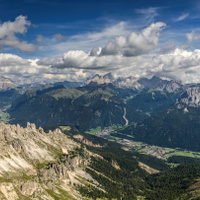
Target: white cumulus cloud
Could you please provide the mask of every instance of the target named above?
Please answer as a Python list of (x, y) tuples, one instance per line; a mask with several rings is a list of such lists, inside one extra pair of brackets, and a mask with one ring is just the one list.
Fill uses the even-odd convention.
[(125, 56), (136, 56), (148, 53), (155, 49), (157, 47), (161, 29), (166, 26), (166, 24), (162, 22), (156, 22), (158, 23), (153, 23), (148, 27), (141, 31), (141, 33), (131, 32), (126, 38), (122, 36), (116, 38), (115, 41), (111, 41), (107, 42), (106, 46), (102, 48), (101, 55), (111, 55), (122, 54)]
[[(170, 41), (158, 49), (161, 30), (167, 25), (162, 22), (152, 24), (140, 32), (128, 32), (123, 29), (126, 36), (119, 33), (117, 37), (111, 34), (110, 30), (104, 30), (104, 35), (103, 33), (91, 35), (87, 35), (91, 42), (97, 38), (102, 39), (106, 35), (106, 39), (110, 37), (114, 38), (109, 40), (104, 47), (95, 47), (89, 52), (81, 50), (73, 50), (67, 51), (60, 57), (56, 58), (32, 59), (25, 59), (13, 54), (0, 54), (0, 74), (15, 80), (26, 79), (44, 81), (60, 81), (64, 80), (73, 81), (81, 81), (97, 73), (104, 74), (111, 71), (115, 77), (120, 76), (129, 76), (131, 75), (138, 78), (143, 77), (150, 77), (154, 75), (171, 79), (175, 79), (187, 83), (196, 82), (200, 82), (200, 50), (198, 49), (192, 51), (176, 48), (176, 44), (174, 40)], [(188, 35), (188, 41), (192, 41), (200, 39), (197, 33), (193, 32)], [(22, 32), (23, 33), (27, 32), (25, 28)], [(14, 32), (15, 37), (11, 40), (17, 40)], [(120, 27), (125, 25), (122, 24), (117, 26)], [(112, 27), (114, 30), (116, 27)], [(10, 30), (14, 30), (12, 27)], [(23, 42), (18, 41), (22, 44)]]
[[(66, 40), (61, 40), (57, 43), (58, 41), (55, 42), (55, 37), (53, 38), (54, 40), (49, 43), (48, 46), (42, 48), (41, 50), (44, 52), (48, 52), (48, 55), (53, 56), (59, 56), (66, 52), (66, 51), (77, 50), (89, 51), (93, 47), (100, 47), (104, 45), (109, 40), (111, 40), (120, 35), (126, 36), (127, 35), (131, 32), (131, 28), (127, 23), (123, 21), (113, 25), (108, 25), (102, 29), (95, 31), (91, 32), (83, 33), (79, 35), (74, 35), (70, 37), (66, 38)], [(58, 36), (56, 33), (57, 37), (57, 40), (58, 40)]]
[(55, 72), (64, 73), (70, 70), (78, 72), (79, 71), (86, 75), (94, 74), (98, 73), (103, 74), (110, 71), (116, 76), (128, 76), (132, 75), (138, 78), (141, 77), (150, 77), (154, 75), (171, 79), (179, 80), (186, 83), (196, 82), (200, 82), (200, 50), (191, 51), (180, 49), (175, 49), (169, 53), (157, 55), (142, 55), (134, 57), (126, 57), (122, 55), (98, 56), (92, 56), (82, 51), (71, 51), (64, 54), (62, 58), (52, 60), (47, 58), (40, 61), (36, 64), (48, 67)]
[(16, 34), (24, 34), (26, 33), (28, 28), (31, 24), (27, 19), (27, 17), (21, 15), (17, 17), (16, 18), (14, 22), (9, 21), (1, 24), (0, 25), (0, 45), (3, 47), (7, 46), (12, 48), (17, 49), (24, 52), (32, 52), (36, 50), (37, 50), (37, 48), (34, 44), (28, 43), (25, 41), (20, 41)]

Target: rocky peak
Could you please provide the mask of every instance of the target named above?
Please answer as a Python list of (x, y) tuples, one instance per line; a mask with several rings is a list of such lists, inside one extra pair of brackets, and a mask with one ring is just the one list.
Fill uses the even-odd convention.
[(109, 80), (110, 82), (110, 83), (114, 81), (115, 80), (111, 72), (108, 73), (103, 76), (104, 81), (105, 80)]
[(27, 129), (30, 130), (36, 131), (36, 127), (34, 123), (27, 122)]
[(136, 90), (149, 89), (154, 90), (158, 90), (170, 92), (179, 92), (183, 90), (183, 86), (181, 83), (174, 81), (172, 81), (164, 80), (158, 77), (154, 76), (150, 79), (146, 78), (142, 78), (138, 79), (134, 77), (130, 76), (131, 77), (119, 77), (112, 83), (118, 87), (123, 88), (128, 88)]
[(112, 83), (118, 87), (123, 88), (127, 88), (139, 90), (143, 88), (143, 87), (139, 82), (138, 84), (138, 79), (132, 76), (128, 76), (130, 77), (120, 77), (116, 79), (116, 80)]
[(156, 89), (162, 87), (163, 87), (163, 85), (168, 83), (168, 82), (167, 80), (163, 80), (155, 76), (154, 75), (151, 79), (143, 78), (142, 78), (137, 81), (145, 87), (145, 88), (152, 89)]
[(2, 77), (0, 77), (0, 90), (6, 90), (17, 87), (17, 85), (10, 80), (10, 79)]
[(91, 79), (97, 79), (102, 77), (98, 74), (97, 74)]
[(185, 86), (178, 82), (171, 80), (173, 81), (169, 81), (164, 87), (165, 90), (169, 92), (179, 92), (185, 90)]
[(139, 79), (138, 82), (142, 85), (143, 85), (144, 88), (156, 90), (164, 90), (168, 92), (181, 92), (179, 91), (183, 90), (183, 85), (181, 83), (171, 80), (172, 81), (166, 80), (164, 80), (158, 77), (154, 76), (150, 79), (144, 78)]
[(171, 80), (172, 81), (166, 80), (164, 80), (156, 76), (154, 76), (150, 79), (146, 78), (141, 78), (139, 79), (132, 76), (126, 77), (119, 77), (116, 79), (115, 80), (111, 73), (108, 73), (103, 76), (96, 74), (92, 79), (88, 79), (85, 83), (85, 85), (89, 85), (88, 84), (95, 86), (98, 85), (111, 83), (116, 86), (120, 88), (127, 88), (135, 90), (151, 89), (152, 90), (163, 90), (169, 92), (179, 92), (184, 90), (186, 88), (179, 82), (175, 81)]
[(92, 79), (88, 79), (85, 83), (86, 85), (90, 84), (94, 84), (92, 85), (96, 84), (99, 85), (107, 83), (108, 85), (108, 83), (112, 83), (114, 80), (114, 78), (111, 73), (106, 73), (108, 74), (102, 75), (104, 76), (96, 74)]

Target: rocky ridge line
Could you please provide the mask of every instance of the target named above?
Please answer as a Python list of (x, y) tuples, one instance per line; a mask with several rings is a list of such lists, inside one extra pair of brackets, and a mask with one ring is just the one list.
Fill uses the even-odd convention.
[(83, 184), (78, 181), (77, 177), (82, 177), (86, 179), (93, 180), (84, 170), (84, 168), (89, 160), (89, 153), (86, 149), (82, 149), (80, 144), (76, 143), (58, 129), (54, 131), (50, 131), (46, 134), (42, 128), (36, 129), (35, 124), (27, 123), (27, 127), (24, 128), (19, 125), (8, 125), (0, 122), (0, 199), (14, 200), (27, 198), (32, 199), (54, 200), (56, 195), (60, 200), (65, 199), (66, 194), (71, 199), (81, 199), (80, 195), (73, 187), (74, 184)]
[(186, 86), (185, 86), (179, 82), (173, 80), (169, 81), (170, 80), (164, 80), (155, 76), (154, 75), (151, 79), (143, 78), (136, 78), (132, 76), (126, 77), (119, 77), (116, 79), (113, 77), (111, 73), (107, 73), (109, 74), (101, 75), (96, 74), (93, 78), (89, 79), (85, 82), (85, 85), (92, 85), (94, 86), (103, 84), (107, 84), (111, 83), (116, 86), (120, 88), (127, 88), (139, 91), (145, 89), (150, 89), (163, 91), (172, 92), (179, 92), (185, 89)]

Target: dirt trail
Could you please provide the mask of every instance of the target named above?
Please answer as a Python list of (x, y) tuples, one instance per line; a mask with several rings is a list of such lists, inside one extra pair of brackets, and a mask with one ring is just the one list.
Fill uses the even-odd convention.
[(124, 106), (124, 113), (123, 117), (126, 123), (125, 124), (126, 127), (129, 123), (128, 119), (126, 117), (126, 108)]

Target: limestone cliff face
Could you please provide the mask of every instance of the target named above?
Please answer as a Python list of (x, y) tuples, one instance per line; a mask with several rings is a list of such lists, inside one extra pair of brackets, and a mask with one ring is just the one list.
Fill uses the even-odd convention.
[(199, 107), (200, 105), (200, 86), (196, 86), (198, 87), (192, 87), (187, 89), (186, 92), (184, 92), (181, 96), (181, 98), (179, 102), (182, 103), (183, 103), (189, 106), (195, 107)]
[(94, 144), (90, 141), (86, 139), (81, 135), (74, 135), (73, 137), (77, 140), (89, 146), (101, 148), (101, 147), (103, 147), (98, 144)]
[(151, 79), (143, 78), (137, 78), (132, 76), (126, 77), (120, 77), (116, 79), (113, 77), (111, 73), (107, 73), (109, 74), (105, 74), (104, 76), (96, 74), (92, 79), (88, 79), (85, 83), (85, 85), (89, 85), (87, 84), (94, 85), (98, 85), (111, 83), (116, 86), (120, 88), (127, 88), (135, 90), (151, 89), (156, 90), (171, 92), (179, 92), (184, 90), (185, 88), (186, 87), (179, 82), (171, 80), (172, 81), (166, 80), (164, 80), (155, 76), (154, 75)]
[(9, 79), (2, 77), (0, 77), (0, 90), (5, 90), (17, 87), (18, 86)]
[(86, 85), (91, 84), (96, 84), (98, 85), (106, 83), (112, 83), (114, 80), (114, 78), (111, 73), (107, 73), (109, 74), (106, 74), (103, 76), (96, 74), (92, 79), (88, 79), (85, 83)]
[[(23, 128), (18, 125), (7, 125), (3, 123), (0, 123), (0, 199), (6, 199), (10, 200), (21, 199), (26, 199), (27, 196), (30, 199), (35, 199), (54, 200), (56, 195), (60, 200), (65, 199), (66, 194), (68, 194), (70, 199), (81, 199), (80, 194), (74, 189), (73, 184), (81, 184), (76, 177), (85, 177), (92, 180), (92, 178), (83, 170), (88, 161), (88, 154), (87, 150), (81, 148), (80, 144), (76, 143), (58, 129), (54, 131), (50, 131), (46, 134), (42, 128), (36, 129), (35, 125), (28, 123), (26, 128)], [(82, 154), (78, 155), (81, 150)]]

